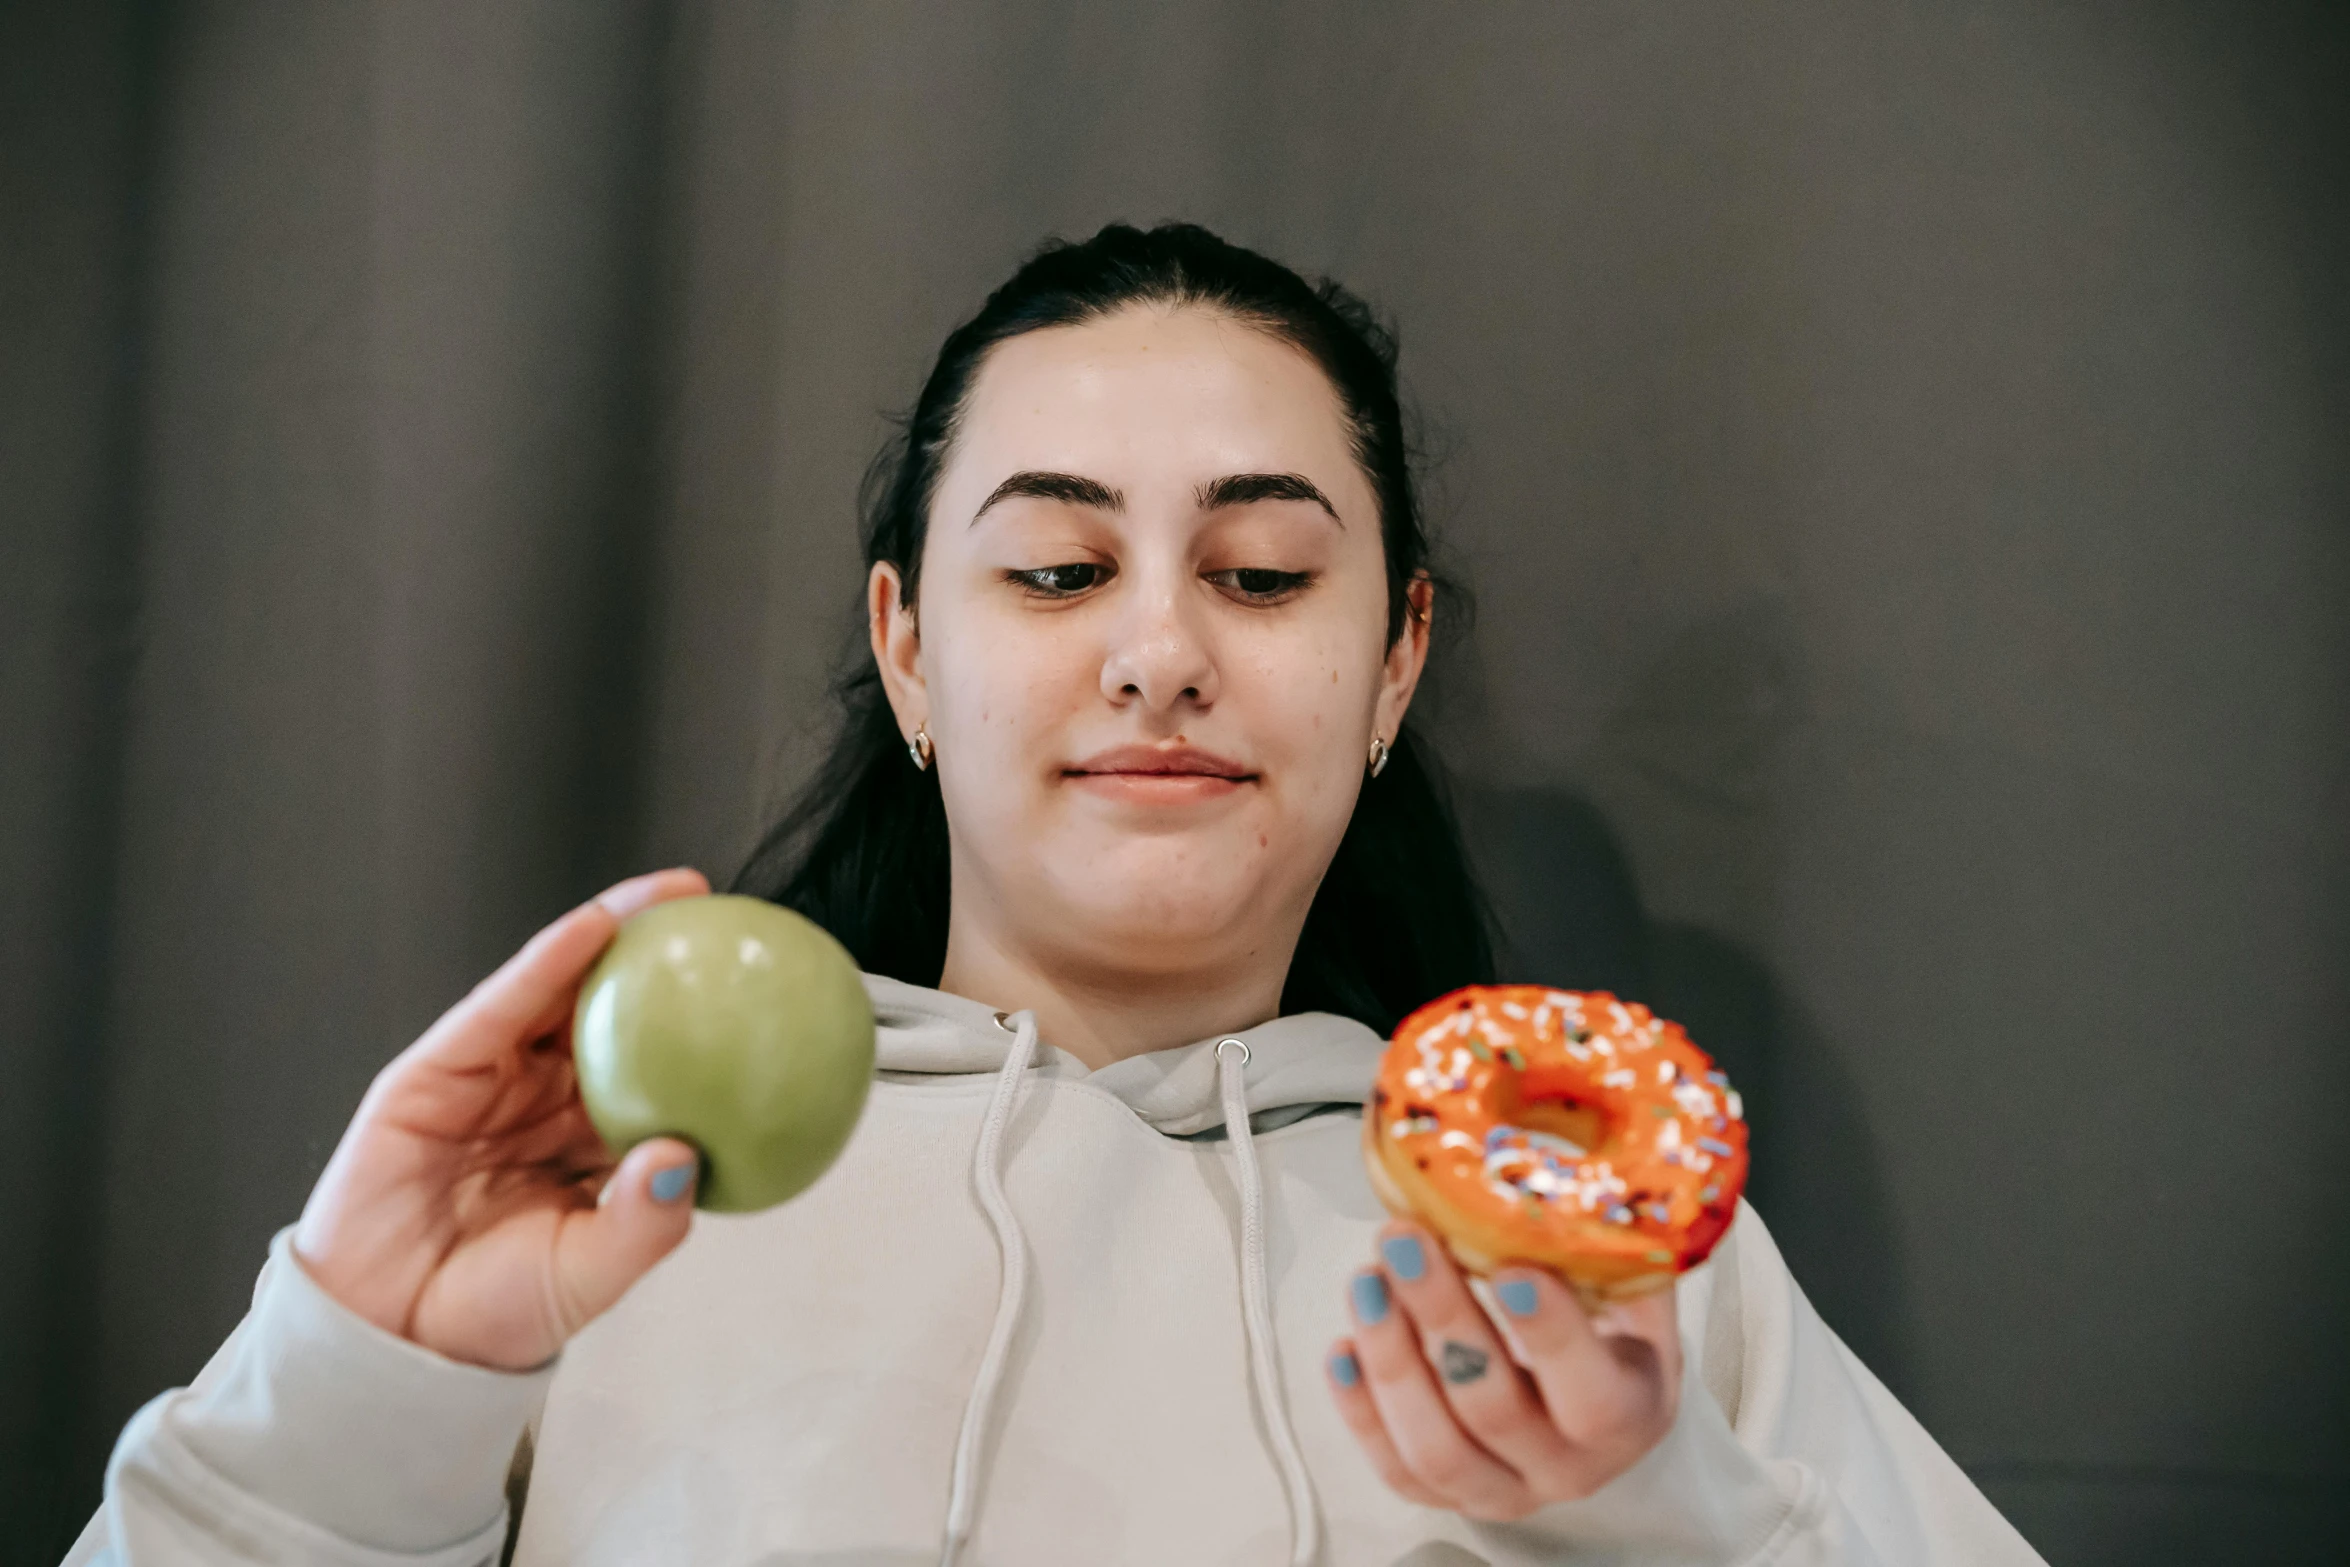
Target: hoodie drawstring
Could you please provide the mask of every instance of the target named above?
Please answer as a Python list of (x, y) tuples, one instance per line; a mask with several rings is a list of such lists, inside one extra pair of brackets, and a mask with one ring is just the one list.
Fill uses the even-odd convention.
[(979, 1201), (993, 1229), (999, 1250), (1001, 1277), (995, 1318), (967, 1402), (953, 1460), (941, 1567), (953, 1567), (971, 1532), (976, 1505), (981, 1454), (993, 1404), (1018, 1326), (1026, 1291), (1027, 1251), (1024, 1235), (1003, 1189), (1001, 1164), (1005, 1130), (1016, 1108), (1039, 1038), (1034, 1014), (1024, 1011), (1009, 1021), (999, 1012), (996, 1023), (1014, 1033), (1014, 1041), (997, 1078), (973, 1153), (973, 1178)]
[(1244, 1070), (1251, 1053), (1245, 1040), (1220, 1039), (1215, 1048), (1226, 1130), (1235, 1155), (1242, 1212), (1242, 1309), (1254, 1387), (1274, 1452), (1291, 1520), (1291, 1567), (1309, 1567), (1319, 1553), (1318, 1505), (1288, 1412), (1280, 1371), (1267, 1277), (1263, 1189), (1246, 1100)]
[[(973, 1153), (973, 1184), (997, 1240), (1002, 1273), (996, 1314), (966, 1405), (952, 1465), (941, 1567), (954, 1567), (971, 1534), (977, 1502), (981, 1449), (1026, 1298), (1027, 1244), (1002, 1185), (1003, 1143), (1039, 1041), (1034, 1014), (1024, 1011), (1011, 1020), (999, 1013), (996, 1022), (1014, 1033), (1014, 1041), (997, 1078)], [(1281, 1379), (1267, 1277), (1263, 1186), (1246, 1101), (1244, 1070), (1251, 1054), (1246, 1041), (1230, 1038), (1218, 1041), (1215, 1050), (1226, 1129), (1235, 1154), (1242, 1211), (1242, 1311), (1254, 1389), (1270, 1437), (1291, 1521), (1291, 1567), (1310, 1567), (1319, 1554), (1319, 1508), (1291, 1422)]]

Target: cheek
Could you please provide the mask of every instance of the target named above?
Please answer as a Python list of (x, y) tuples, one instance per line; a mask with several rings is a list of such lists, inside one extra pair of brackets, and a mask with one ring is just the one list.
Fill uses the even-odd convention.
[(1343, 794), (1340, 809), (1352, 803), (1351, 775), (1360, 768), (1377, 702), (1380, 669), (1375, 651), (1350, 638), (1321, 638), (1304, 647), (1271, 651), (1251, 672), (1249, 699), (1250, 722), (1269, 760), (1276, 760), (1301, 790), (1301, 804), (1307, 795)]
[(1045, 762), (1058, 729), (1097, 696), (1099, 658), (1071, 624), (1060, 624), (1055, 617), (991, 617), (967, 614), (942, 618), (935, 635), (926, 640), (924, 676), (931, 692), (932, 734), (943, 749), (951, 745), (966, 759), (988, 757), (990, 775), (1030, 772), (1027, 761)]

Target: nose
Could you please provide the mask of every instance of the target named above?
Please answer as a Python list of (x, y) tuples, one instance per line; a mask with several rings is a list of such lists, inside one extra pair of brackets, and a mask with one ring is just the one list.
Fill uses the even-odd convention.
[(1114, 705), (1137, 701), (1152, 712), (1170, 711), (1184, 702), (1203, 709), (1215, 701), (1219, 682), (1208, 627), (1201, 623), (1202, 611), (1178, 581), (1150, 584), (1129, 596), (1125, 611), (1114, 623), (1101, 670), (1101, 691)]

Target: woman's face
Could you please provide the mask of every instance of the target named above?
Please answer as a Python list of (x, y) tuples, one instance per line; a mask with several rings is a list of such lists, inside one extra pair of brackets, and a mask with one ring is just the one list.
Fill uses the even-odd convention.
[(1419, 613), (1391, 648), (1381, 522), (1329, 381), (1312, 358), (1261, 330), (1200, 308), (1135, 307), (1080, 326), (1034, 331), (997, 345), (978, 371), (932, 505), (915, 614), (899, 606), (896, 572), (875, 568), (870, 603), (876, 652), (902, 728), (931, 736), (952, 840), (951, 946), (982, 941), (1006, 958), (1112, 984), (1236, 963), (1284, 972), (1311, 900), (1363, 787), (1370, 740), (1395, 736), (1425, 655), (1425, 584), (1414, 586)]

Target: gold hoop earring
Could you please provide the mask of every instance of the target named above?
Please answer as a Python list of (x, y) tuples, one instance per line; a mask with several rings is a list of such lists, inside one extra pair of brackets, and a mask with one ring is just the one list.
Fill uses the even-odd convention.
[(1375, 736), (1370, 743), (1368, 755), (1368, 771), (1371, 778), (1377, 778), (1388, 763), (1391, 753), (1390, 745), (1382, 738)]
[(934, 744), (926, 732), (926, 725), (918, 724), (917, 729), (907, 748), (911, 760), (919, 772), (928, 770), (934, 754)]

